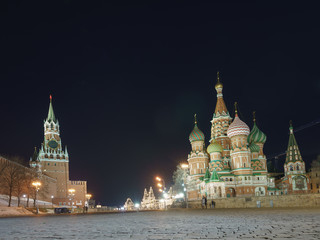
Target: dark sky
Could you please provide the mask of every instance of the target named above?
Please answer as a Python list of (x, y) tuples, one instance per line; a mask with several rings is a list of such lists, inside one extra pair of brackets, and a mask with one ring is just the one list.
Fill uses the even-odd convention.
[[(320, 74), (319, 70), (320, 36), (318, 7), (310, 5), (280, 5), (262, 4), (257, 2), (189, 5), (181, 2), (138, 4), (119, 2), (117, 6), (105, 1), (87, 1), (83, 3), (76, 1), (32, 1), (10, 1), (10, 4), (1, 6), (1, 82), (0, 107), (1, 111), (0, 130), (0, 153), (23, 156), (27, 160), (32, 155), (34, 146), (40, 146), (43, 139), (43, 121), (47, 114), (50, 94), (52, 94), (55, 113), (60, 122), (62, 143), (68, 145), (70, 157), (70, 175), (72, 180), (87, 180), (89, 192), (104, 205), (122, 205), (128, 196), (137, 202), (141, 199), (144, 188), (154, 184), (154, 175), (164, 176), (167, 183), (171, 181), (172, 173), (179, 162), (186, 161), (190, 148), (188, 136), (193, 127), (193, 114), (197, 112), (199, 125), (208, 140), (216, 98), (214, 87), (217, 69), (221, 71), (221, 77), (224, 84), (224, 97), (229, 111), (233, 113), (233, 101), (239, 101), (240, 116), (251, 128), (252, 124), (251, 112), (257, 110), (257, 124), (268, 137), (265, 149), (266, 156), (285, 151), (288, 140), (288, 122), (292, 118), (294, 126), (298, 127), (320, 118)], [(304, 159), (308, 162), (320, 152), (320, 124), (295, 133)]]

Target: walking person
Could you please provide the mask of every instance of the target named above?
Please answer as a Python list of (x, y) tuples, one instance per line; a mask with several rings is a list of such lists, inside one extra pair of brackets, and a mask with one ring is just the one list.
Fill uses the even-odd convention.
[(204, 208), (206, 203), (205, 196), (203, 196), (202, 199), (202, 204), (201, 202), (202, 208), (203, 210)]
[(207, 197), (206, 196), (204, 197), (205, 201), (205, 207), (207, 210)]

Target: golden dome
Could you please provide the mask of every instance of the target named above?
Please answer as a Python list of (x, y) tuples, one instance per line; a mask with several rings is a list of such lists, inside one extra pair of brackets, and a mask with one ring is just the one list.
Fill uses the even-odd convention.
[(220, 82), (218, 82), (215, 86), (215, 88), (223, 88), (223, 84)]
[(215, 86), (216, 90), (218, 88), (223, 88), (223, 84), (220, 82), (219, 71), (217, 73), (217, 82)]

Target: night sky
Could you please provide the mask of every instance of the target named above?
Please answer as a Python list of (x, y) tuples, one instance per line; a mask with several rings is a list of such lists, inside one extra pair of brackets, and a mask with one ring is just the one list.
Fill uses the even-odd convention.
[[(212, 115), (216, 104), (216, 93), (214, 88), (217, 70), (221, 71), (221, 78), (224, 85), (224, 99), (233, 117), (233, 103), (238, 100), (240, 117), (252, 128), (252, 111), (256, 111), (258, 127), (268, 135), (264, 153), (268, 156), (287, 150), (289, 119), (293, 120), (294, 127), (298, 127), (320, 118), (320, 74), (319, 70), (320, 36), (318, 7), (309, 5), (272, 5), (253, 2), (191, 5), (181, 2), (138, 4), (119, 2), (117, 6), (105, 1), (86, 1), (85, 5), (77, 1), (32, 1), (10, 1), (10, 4), (1, 6), (1, 56), (0, 133), (0, 154), (23, 156), (28, 161), (35, 146), (39, 147), (43, 139), (43, 121), (47, 115), (49, 103), (49, 94), (53, 94), (53, 106), (60, 123), (62, 144), (67, 145), (70, 157), (70, 176), (72, 180), (88, 180), (88, 190), (97, 201), (105, 205), (121, 205), (129, 196), (135, 201), (141, 201), (144, 188), (154, 184), (154, 175), (163, 176), (168, 183), (177, 164), (186, 160), (191, 148), (187, 137), (193, 128), (193, 115), (197, 112), (199, 127), (206, 135), (206, 145), (209, 139)], [(320, 124), (295, 133), (303, 157), (307, 164), (320, 152)]]

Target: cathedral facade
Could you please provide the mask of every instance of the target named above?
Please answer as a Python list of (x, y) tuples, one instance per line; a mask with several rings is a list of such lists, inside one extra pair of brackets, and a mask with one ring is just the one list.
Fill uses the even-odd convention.
[(56, 191), (52, 195), (52, 200), (55, 204), (65, 206), (72, 206), (83, 207), (86, 203), (87, 185), (87, 181), (74, 181), (69, 179), (69, 155), (66, 147), (63, 147), (60, 135), (60, 127), (58, 119), (55, 116), (52, 103), (52, 98), (50, 95), (50, 99), (48, 115), (44, 122), (44, 139), (38, 152), (35, 148), (33, 156), (30, 160), (30, 167), (34, 168), (39, 173), (49, 176), (56, 181)]
[[(246, 123), (241, 120), (238, 115), (236, 102), (235, 107), (234, 119), (231, 117), (223, 98), (223, 85), (220, 81), (219, 73), (218, 73), (215, 87), (217, 94), (217, 100), (215, 109), (211, 123), (211, 136), (207, 148), (205, 145), (205, 136), (198, 126), (197, 120), (195, 114), (195, 119), (194, 128), (189, 136), (192, 150), (188, 156), (189, 171), (188, 182), (188, 200), (198, 200), (205, 196), (209, 199), (240, 196), (244, 197), (255, 196), (262, 196), (278, 194), (283, 194), (275, 183), (275, 179), (268, 176), (267, 161), (264, 151), (264, 147), (267, 137), (258, 127), (255, 117), (255, 112), (253, 118), (253, 125), (251, 131)], [(300, 191), (303, 184), (303, 191), (307, 190), (307, 180), (305, 176), (305, 166), (295, 141), (292, 130), (291, 131), (290, 139), (287, 154), (287, 160), (285, 166), (285, 176), (280, 182), (288, 182), (288, 186), (294, 184), (296, 180), (300, 185)], [(292, 187), (288, 191), (292, 193)]]

